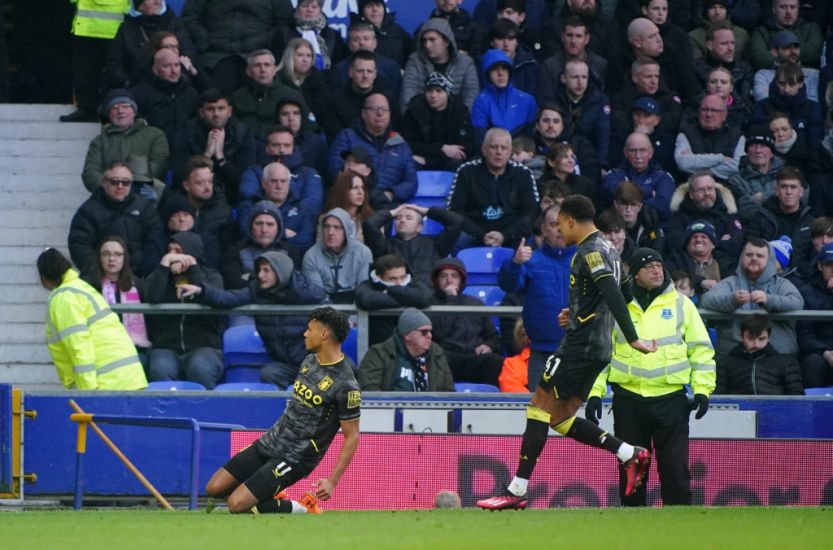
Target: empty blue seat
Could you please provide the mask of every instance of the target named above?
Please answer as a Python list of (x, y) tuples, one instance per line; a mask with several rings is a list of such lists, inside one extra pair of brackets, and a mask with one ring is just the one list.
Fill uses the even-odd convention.
[(258, 382), (235, 382), (233, 383), (228, 383), (218, 384), (214, 389), (214, 391), (226, 392), (227, 391), (281, 391), (277, 386), (271, 384)]
[(409, 202), (416, 205), (421, 206), (428, 208), (435, 207), (446, 208), (447, 204), (447, 196), (438, 197), (430, 196), (420, 196), (416, 195)]
[(462, 249), (458, 252), (457, 257), (464, 263), (467, 273), (467, 284), (472, 285), (480, 285), (497, 286), (497, 274), (504, 261), (511, 258), (515, 253), (511, 248), (481, 247)]
[(255, 366), (259, 367), (271, 361), (254, 324), (246, 324), (232, 327), (226, 330), (223, 336), (224, 363), (227, 367), (236, 366)]
[(417, 190), (415, 195), (418, 197), (441, 197), (445, 198), (449, 195), (456, 172), (442, 171), (417, 171)]
[(458, 392), (470, 393), (471, 392), (500, 392), (499, 387), (487, 384), (467, 383), (455, 383), (455, 391)]
[(826, 386), (828, 387), (805, 388), (805, 394), (808, 395), (833, 396), (833, 386)]
[(357, 354), (357, 342), (358, 336), (356, 327), (351, 327), (346, 339), (341, 346), (342, 352), (356, 364), (358, 365)]
[(505, 292), (497, 286), (474, 285), (464, 287), (463, 294), (478, 298), (488, 306), (495, 306), (500, 305), (503, 299)]
[(166, 4), (167, 8), (172, 10), (177, 16), (181, 15), (182, 10), (184, 6), (185, 0), (166, 0)]
[(200, 391), (206, 389), (204, 386), (196, 382), (176, 380), (169, 381), (157, 381), (149, 382), (146, 390), (167, 391), (190, 390)]

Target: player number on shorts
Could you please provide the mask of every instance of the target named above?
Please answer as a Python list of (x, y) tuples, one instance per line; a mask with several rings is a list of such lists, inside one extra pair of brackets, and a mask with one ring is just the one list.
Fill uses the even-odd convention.
[(543, 375), (544, 380), (550, 380), (555, 373), (560, 364), (561, 358), (554, 355), (552, 355), (547, 359), (545, 369)]

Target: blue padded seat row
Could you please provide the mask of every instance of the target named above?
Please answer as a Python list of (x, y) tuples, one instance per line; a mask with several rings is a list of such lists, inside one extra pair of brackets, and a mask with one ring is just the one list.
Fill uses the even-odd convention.
[(169, 381), (153, 381), (148, 383), (147, 390), (164, 391), (197, 390), (195, 391), (207, 390), (204, 386), (196, 382), (177, 380), (171, 380)]
[(511, 248), (497, 247), (475, 247), (461, 250), (457, 253), (457, 258), (461, 260), (466, 267), (468, 285), (481, 285), (498, 286), (497, 275), (500, 268), (504, 261), (511, 259), (515, 252)]

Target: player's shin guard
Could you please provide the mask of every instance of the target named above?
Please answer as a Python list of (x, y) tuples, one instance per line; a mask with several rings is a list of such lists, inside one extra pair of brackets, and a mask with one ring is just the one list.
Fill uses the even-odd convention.
[(607, 450), (612, 453), (616, 453), (622, 443), (621, 440), (611, 435), (592, 422), (583, 418), (573, 417), (554, 427), (554, 429), (560, 433), (587, 445)]
[(534, 469), (536, 463), (546, 443), (549, 426), (550, 415), (539, 408), (531, 406), (527, 406), (527, 422), (522, 442), (518, 467), (516, 473), (516, 477), (525, 479), (529, 479)]

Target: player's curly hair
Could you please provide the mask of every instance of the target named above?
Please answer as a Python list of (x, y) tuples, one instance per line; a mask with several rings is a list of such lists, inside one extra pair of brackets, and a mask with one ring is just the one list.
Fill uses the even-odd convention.
[(349, 332), (350, 328), (348, 319), (346, 315), (330, 307), (324, 307), (313, 310), (309, 315), (308, 321), (316, 321), (326, 326), (331, 331), (333, 336), (339, 344), (345, 341)]

